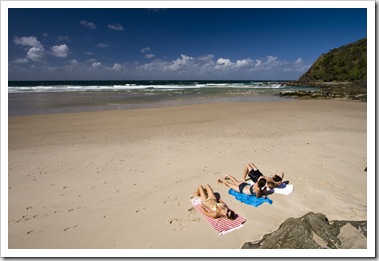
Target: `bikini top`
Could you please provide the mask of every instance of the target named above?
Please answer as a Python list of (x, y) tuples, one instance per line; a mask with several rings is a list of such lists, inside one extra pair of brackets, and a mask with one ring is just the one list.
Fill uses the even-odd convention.
[(217, 203), (216, 204), (211, 206), (211, 210), (213, 211), (217, 211), (217, 207), (220, 206), (223, 208), (227, 208), (226, 207), (223, 203), (217, 202), (216, 202), (217, 201), (213, 198), (208, 197), (206, 200), (206, 202), (210, 200), (216, 201), (215, 202)]
[(221, 203), (217, 203), (216, 205), (212, 205), (211, 209), (212, 211), (216, 211), (217, 210), (217, 206), (221, 206), (222, 208), (226, 208), (226, 206), (225, 205)]

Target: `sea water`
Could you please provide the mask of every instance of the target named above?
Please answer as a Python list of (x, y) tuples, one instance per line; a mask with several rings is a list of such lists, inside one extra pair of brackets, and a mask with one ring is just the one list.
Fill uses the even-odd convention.
[(8, 116), (55, 113), (90, 111), (116, 109), (129, 109), (204, 103), (221, 102), (259, 102), (288, 100), (277, 95), (282, 92), (298, 90), (315, 90), (315, 88), (303, 86), (289, 86), (283, 81), (25, 81), (19, 82), (11, 80), (8, 84)]

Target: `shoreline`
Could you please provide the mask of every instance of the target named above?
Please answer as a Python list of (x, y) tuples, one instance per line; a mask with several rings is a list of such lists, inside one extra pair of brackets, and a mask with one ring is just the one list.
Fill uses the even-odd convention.
[[(167, 94), (157, 97), (140, 95), (135, 97), (127, 97), (131, 94), (125, 93), (111, 92), (77, 93), (33, 93), (29, 94), (17, 93), (10, 94), (8, 117), (19, 116), (69, 113), (92, 112), (100, 111), (121, 110), (167, 107), (172, 107), (190, 105), (202, 104), (246, 102), (275, 102), (292, 100), (292, 98), (285, 98), (275, 95), (262, 95), (242, 96), (238, 95), (232, 96), (210, 96), (198, 97), (191, 95), (187, 96), (179, 95), (171, 95)], [(26, 99), (21, 96), (28, 96)]]
[[(331, 220), (367, 220), (367, 177), (364, 169), (367, 165), (367, 103), (335, 100), (294, 100), (286, 102), (216, 103), (139, 109), (55, 114), (9, 117), (9, 152), (8, 175), (9, 211), (8, 215), (9, 248), (53, 248), (162, 249), (239, 249), (244, 243), (260, 239), (263, 235), (276, 230), (283, 221), (290, 217), (299, 217), (310, 211), (323, 213)], [(227, 173), (240, 178), (244, 165), (253, 161), (266, 176), (283, 171), (286, 178), (296, 189), (288, 196), (274, 194), (270, 196), (274, 203), (261, 205), (257, 208), (240, 203), (228, 195), (226, 187), (216, 183), (217, 178)], [(248, 220), (243, 228), (220, 237), (192, 207), (190, 197), (198, 185), (208, 183), (234, 209)]]

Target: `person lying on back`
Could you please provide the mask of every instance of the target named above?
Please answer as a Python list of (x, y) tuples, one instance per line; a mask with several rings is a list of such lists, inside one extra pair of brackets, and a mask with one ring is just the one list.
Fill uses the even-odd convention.
[(283, 183), (284, 173), (283, 171), (281, 177), (277, 175), (272, 176), (270, 177), (264, 176), (256, 166), (256, 165), (252, 163), (248, 163), (245, 167), (243, 173), (242, 181), (246, 181), (250, 179), (255, 183), (263, 176), (266, 180), (267, 188), (272, 190), (273, 189)]
[(233, 176), (227, 175), (226, 174), (225, 178), (220, 178), (219, 177), (218, 182), (223, 184), (232, 189), (240, 193), (242, 193), (248, 195), (255, 195), (257, 198), (262, 197), (266, 197), (267, 188), (266, 187), (266, 179), (262, 176), (258, 179), (259, 180), (252, 185), (248, 184), (250, 183), (243, 182), (236, 180)]

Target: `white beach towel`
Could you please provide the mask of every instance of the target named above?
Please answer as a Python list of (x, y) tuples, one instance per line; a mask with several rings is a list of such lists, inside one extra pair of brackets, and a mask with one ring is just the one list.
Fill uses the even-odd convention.
[[(295, 187), (291, 184), (282, 183), (282, 184), (272, 190), (268, 190), (269, 193), (273, 193), (285, 195), (289, 195), (293, 190), (294, 188)], [(248, 181), (247, 182), (251, 185), (255, 184), (254, 183), (254, 182), (250, 180)]]

